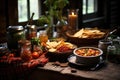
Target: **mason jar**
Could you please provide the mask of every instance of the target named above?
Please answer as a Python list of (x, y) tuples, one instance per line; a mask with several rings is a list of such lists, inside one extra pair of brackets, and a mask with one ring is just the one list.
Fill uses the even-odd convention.
[(21, 42), (21, 47), (20, 56), (22, 60), (26, 62), (26, 61), (30, 61), (32, 58), (31, 46), (31, 42), (26, 40), (27, 41)]
[(103, 52), (105, 55), (107, 52), (107, 47), (112, 44), (112, 41), (110, 40), (100, 40), (98, 44), (98, 48), (100, 48)]
[(31, 40), (32, 38), (37, 37), (37, 30), (35, 25), (27, 25), (26, 28), (25, 32), (26, 36), (27, 41), (28, 40)]
[(112, 41), (110, 40), (106, 40), (102, 39), (104, 40), (99, 40), (98, 47), (99, 48), (103, 51), (103, 55), (102, 56), (105, 61), (107, 57), (107, 50), (108, 46), (112, 44)]
[(10, 26), (8, 27), (7, 36), (7, 43), (8, 47), (10, 50), (14, 49), (18, 49), (18, 41), (22, 39), (25, 39), (25, 34), (23, 26)]

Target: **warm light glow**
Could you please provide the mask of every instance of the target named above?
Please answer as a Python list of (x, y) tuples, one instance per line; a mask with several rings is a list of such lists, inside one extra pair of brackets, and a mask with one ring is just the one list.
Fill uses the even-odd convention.
[(68, 13), (68, 22), (71, 30), (75, 30), (78, 29), (78, 9), (74, 10), (69, 10)]
[(35, 27), (36, 26), (32, 25), (31, 28), (34, 29)]
[(75, 15), (74, 11), (73, 13), (72, 11), (72, 15)]

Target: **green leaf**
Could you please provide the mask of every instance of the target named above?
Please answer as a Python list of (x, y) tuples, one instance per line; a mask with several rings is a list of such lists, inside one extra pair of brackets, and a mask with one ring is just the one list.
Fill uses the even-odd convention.
[(40, 17), (37, 21), (37, 25), (42, 26), (46, 25), (44, 24), (49, 24), (50, 22), (49, 18), (47, 18), (49, 17), (44, 15)]
[(48, 9), (48, 14), (53, 17), (55, 17), (60, 20), (62, 17), (63, 19), (62, 14), (63, 9), (68, 3), (69, 5), (69, 0), (45, 0), (44, 3)]
[(34, 45), (39, 45), (40, 41), (39, 38), (36, 37), (31, 39), (31, 44)]

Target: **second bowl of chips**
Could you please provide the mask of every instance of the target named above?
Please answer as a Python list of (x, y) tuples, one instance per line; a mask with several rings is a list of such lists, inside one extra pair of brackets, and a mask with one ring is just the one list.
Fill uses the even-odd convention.
[(66, 34), (67, 36), (67, 40), (72, 43), (77, 45), (78, 46), (86, 46), (93, 45), (97, 45), (99, 41), (100, 40), (104, 38), (106, 34), (106, 31), (100, 29), (92, 28), (83, 28), (79, 30), (74, 32), (67, 31)]

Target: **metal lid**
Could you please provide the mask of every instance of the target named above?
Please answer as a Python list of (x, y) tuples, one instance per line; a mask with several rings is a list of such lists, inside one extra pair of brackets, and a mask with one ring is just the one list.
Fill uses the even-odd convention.
[(8, 29), (9, 32), (13, 32), (20, 31), (24, 29), (23, 26), (9, 26)]
[(112, 41), (108, 40), (99, 40), (99, 44), (107, 44), (105, 45), (109, 44), (112, 44)]
[(37, 28), (36, 27), (35, 25), (27, 25), (26, 28), (33, 29)]
[(23, 30), (23, 26), (9, 26), (8, 28), (10, 29), (19, 30)]

